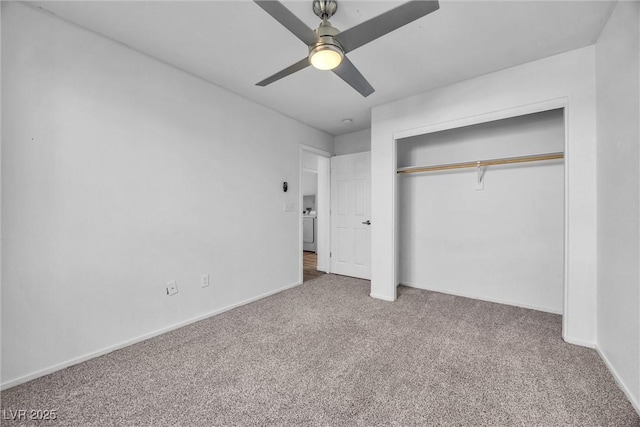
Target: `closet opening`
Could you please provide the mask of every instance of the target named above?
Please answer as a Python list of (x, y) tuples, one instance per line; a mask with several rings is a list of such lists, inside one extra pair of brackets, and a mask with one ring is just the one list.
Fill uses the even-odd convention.
[(507, 304), (560, 314), (564, 313), (565, 277), (565, 128), (564, 107), (412, 136), (396, 139), (397, 177), (397, 274), (399, 284), (482, 300)]

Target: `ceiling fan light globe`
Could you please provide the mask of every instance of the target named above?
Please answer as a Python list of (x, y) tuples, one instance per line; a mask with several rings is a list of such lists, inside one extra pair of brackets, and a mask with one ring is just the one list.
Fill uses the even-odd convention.
[(331, 45), (323, 45), (313, 48), (310, 53), (309, 58), (311, 63), (316, 69), (323, 70), (331, 70), (339, 66), (342, 61), (344, 55), (338, 47)]

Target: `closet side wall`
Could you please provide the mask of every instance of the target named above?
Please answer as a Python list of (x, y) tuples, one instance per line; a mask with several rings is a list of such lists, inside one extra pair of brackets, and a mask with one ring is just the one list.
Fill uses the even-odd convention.
[[(563, 309), (564, 235), (564, 166), (560, 160), (506, 166), (493, 166), (485, 169), (482, 190), (477, 190), (478, 175), (476, 168), (448, 171), (401, 175), (398, 180), (399, 226), (399, 283), (421, 288), (559, 313)], [(398, 140), (398, 162), (400, 167), (429, 165), (528, 155), (564, 151), (564, 126), (562, 109)]]
[(639, 125), (640, 109), (639, 95), (640, 89), (640, 6), (638, 2), (619, 2), (600, 36), (596, 48), (598, 159), (597, 167), (598, 221), (598, 316), (598, 349), (640, 414), (640, 246), (639, 149), (640, 129)]

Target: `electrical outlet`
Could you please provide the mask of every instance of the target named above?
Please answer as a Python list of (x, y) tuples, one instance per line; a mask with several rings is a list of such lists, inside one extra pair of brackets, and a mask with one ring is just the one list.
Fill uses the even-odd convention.
[(170, 296), (174, 295), (178, 293), (178, 290), (176, 281), (172, 281), (168, 283), (166, 289), (167, 295)]
[(201, 277), (201, 287), (207, 287), (210, 285), (209, 280), (209, 275), (208, 273), (206, 274), (202, 274)]

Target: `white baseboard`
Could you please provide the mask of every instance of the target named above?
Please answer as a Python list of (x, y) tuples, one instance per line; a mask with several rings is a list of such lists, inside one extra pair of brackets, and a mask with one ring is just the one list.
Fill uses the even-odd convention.
[(396, 300), (385, 295), (370, 293), (369, 296), (373, 298), (392, 302)]
[(577, 339), (566, 337), (563, 333), (563, 340), (568, 343), (571, 344), (589, 348), (596, 349), (596, 345), (594, 342)]
[(119, 343), (69, 360), (6, 382), (3, 382), (0, 386), (0, 390), (4, 390), (38, 378), (66, 368), (83, 362), (112, 352), (180, 328), (236, 308), (256, 301), (292, 288), (301, 284), (297, 282), (277, 289), (215, 310), (158, 330)]
[(510, 301), (492, 298), (488, 298), (483, 296), (459, 292), (449, 291), (451, 290), (424, 286), (406, 282), (403, 282), (399, 285), (442, 293), (474, 299), (519, 307), (550, 313), (563, 315), (562, 310), (555, 310), (543, 307), (525, 304), (517, 303)]
[(630, 402), (640, 417), (640, 402), (634, 400), (632, 395), (627, 387), (624, 383), (619, 375), (604, 353), (595, 345), (595, 349), (613, 376), (616, 382), (621, 389), (625, 394), (627, 398)]

